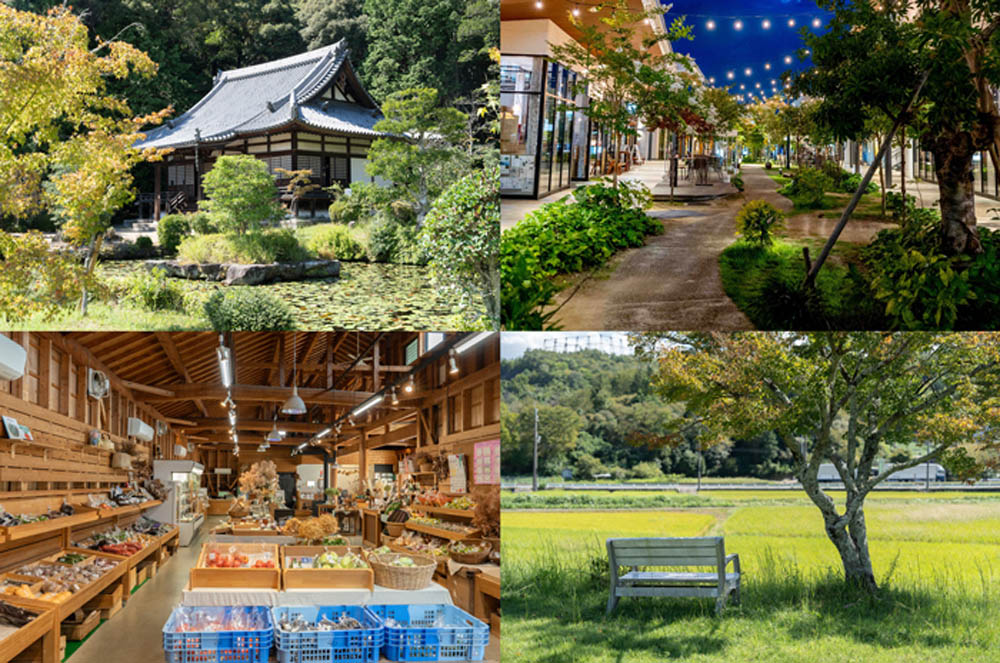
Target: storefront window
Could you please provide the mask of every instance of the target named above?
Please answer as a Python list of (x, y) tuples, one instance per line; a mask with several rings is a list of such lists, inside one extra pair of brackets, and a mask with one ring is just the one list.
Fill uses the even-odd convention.
[(500, 139), (501, 157), (501, 190), (502, 194), (532, 195), (534, 190), (541, 105), (541, 88), (545, 61), (535, 57), (505, 56), (501, 60), (501, 135)]

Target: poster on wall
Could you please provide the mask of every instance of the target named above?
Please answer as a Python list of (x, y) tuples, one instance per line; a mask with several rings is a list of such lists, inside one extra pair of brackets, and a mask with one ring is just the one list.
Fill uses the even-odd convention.
[(467, 480), (467, 476), (464, 458), (464, 455), (456, 454), (450, 454), (448, 457), (450, 476), (450, 492), (455, 493), (466, 493)]
[(474, 483), (487, 485), (500, 484), (500, 440), (491, 440), (474, 444), (474, 450), (473, 469)]

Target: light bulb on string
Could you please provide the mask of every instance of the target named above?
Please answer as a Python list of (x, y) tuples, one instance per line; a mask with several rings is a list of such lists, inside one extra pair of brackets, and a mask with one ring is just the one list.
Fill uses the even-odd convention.
[(727, 78), (731, 80), (734, 78), (734, 72), (730, 71), (728, 72), (727, 73)]
[(812, 26), (815, 28), (820, 28), (822, 24), (822, 22), (820, 18), (814, 18), (812, 22)]
[(715, 29), (716, 28), (716, 24), (714, 20), (709, 19), (706, 23), (706, 29), (711, 31)]
[(543, 3), (539, 0), (535, 2), (535, 6), (537, 10), (538, 8), (539, 10), (543, 8)]
[(579, 8), (574, 8), (572, 11), (573, 16), (579, 17), (578, 16), (580, 15), (580, 11)]
[(791, 64), (792, 62), (792, 56), (788, 55), (787, 54), (784, 58), (785, 65), (786, 64)]
[(770, 28), (771, 26), (771, 21), (768, 19), (764, 19), (762, 22), (762, 28), (766, 30)]
[(750, 76), (752, 74), (752, 70), (750, 67), (746, 67), (748, 68), (745, 68), (744, 72), (746, 76)]
[(769, 70), (771, 69), (771, 65), (768, 61), (764, 66), (765, 70)]
[(795, 27), (796, 23), (794, 18), (789, 18), (788, 21), (788, 26), (791, 27)]
[(713, 77), (709, 77), (709, 82), (710, 84), (714, 84), (715, 82), (715, 78)]
[(734, 29), (740, 31), (738, 30), (742, 30), (743, 26), (743, 22), (742, 21), (737, 19), (734, 24)]

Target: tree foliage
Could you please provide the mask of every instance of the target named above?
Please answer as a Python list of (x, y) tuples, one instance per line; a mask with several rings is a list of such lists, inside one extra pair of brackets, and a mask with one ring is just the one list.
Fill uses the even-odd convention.
[(262, 224), (283, 217), (283, 211), (276, 201), (276, 184), (264, 162), (250, 155), (231, 155), (218, 157), (211, 171), (205, 174), (203, 182), (206, 199), (199, 203), (204, 210), (215, 215), (223, 228), (242, 235), (249, 230), (259, 230)]
[[(841, 556), (846, 579), (872, 591), (876, 590), (864, 514), (864, 501), (871, 490), (901, 469), (938, 459), (961, 475), (970, 476), (981, 470), (965, 450), (966, 445), (996, 450), (1000, 411), (1000, 334), (856, 333), (811, 333), (653, 334), (636, 337), (636, 341), (658, 359), (655, 389), (668, 402), (684, 401), (688, 411), (668, 424), (673, 440), (692, 433), (709, 446), (731, 436), (747, 438), (773, 431), (779, 435), (792, 457), (795, 475), (822, 515), (826, 532)], [(927, 444), (928, 452), (878, 471), (875, 460), (890, 446), (914, 442)], [(833, 463), (843, 482), (847, 493), (842, 510), (818, 483), (817, 474), (821, 463)]]
[(364, 0), (304, 0), (299, 6), (297, 14), (302, 25), (301, 34), (309, 49), (316, 49), (344, 39), (350, 51), (351, 60), (358, 67), (362, 66), (367, 53), (368, 16), (364, 12)]
[(412, 204), (416, 212), (417, 226), (421, 225), (433, 201), (453, 181), (463, 154), (459, 146), (462, 142), (466, 116), (456, 109), (440, 105), (438, 92), (431, 88), (413, 88), (392, 94), (382, 107), (384, 118), (375, 124), (375, 129), (394, 137), (375, 140), (369, 149), (367, 170), (370, 175), (379, 176), (392, 182)]

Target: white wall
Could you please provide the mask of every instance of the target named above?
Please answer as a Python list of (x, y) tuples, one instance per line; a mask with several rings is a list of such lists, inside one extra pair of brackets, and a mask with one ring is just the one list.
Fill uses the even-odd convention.
[(534, 19), (530, 20), (501, 21), (501, 53), (513, 55), (537, 55), (552, 56), (550, 44), (563, 44), (574, 41), (568, 34), (549, 19)]

